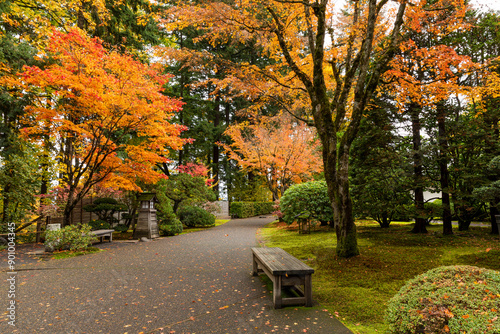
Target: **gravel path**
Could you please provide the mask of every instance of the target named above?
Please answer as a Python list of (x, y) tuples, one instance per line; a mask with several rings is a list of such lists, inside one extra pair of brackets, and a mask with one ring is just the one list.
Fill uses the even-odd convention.
[[(143, 243), (125, 244), (110, 248), (104, 252), (72, 258), (29, 263), (17, 266), (16, 287), (16, 327), (8, 325), (7, 311), (9, 286), (6, 281), (10, 277), (3, 265), (0, 274), (3, 278), (0, 288), (0, 333), (18, 333), (23, 334), (46, 333), (54, 334), (73, 333), (110, 333), (114, 334), (161, 333), (333, 333), (342, 334), (351, 332), (317, 304), (314, 308), (290, 307), (274, 311), (271, 296), (259, 278), (251, 277), (251, 247), (257, 246), (256, 233), (259, 228), (272, 221), (273, 217), (257, 218), (238, 219), (208, 230)], [(1, 253), (1, 262), (6, 261), (5, 251)]]

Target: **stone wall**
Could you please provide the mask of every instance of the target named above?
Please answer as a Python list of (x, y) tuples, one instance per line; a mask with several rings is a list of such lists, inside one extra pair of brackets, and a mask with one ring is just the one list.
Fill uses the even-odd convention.
[(228, 217), (229, 215), (229, 202), (227, 201), (217, 201), (214, 203), (216, 203), (220, 206), (221, 210), (221, 211), (216, 214), (216, 217)]

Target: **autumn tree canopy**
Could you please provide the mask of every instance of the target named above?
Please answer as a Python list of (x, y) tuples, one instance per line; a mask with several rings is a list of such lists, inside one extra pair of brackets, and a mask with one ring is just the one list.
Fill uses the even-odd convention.
[[(426, 13), (439, 16), (443, 8), (463, 6), (463, 1), (418, 1), (402, 0), (395, 2), (384, 0), (350, 1), (340, 14), (333, 1), (323, 0), (309, 1), (277, 0), (271, 1), (247, 0), (237, 2), (207, 1), (197, 4), (189, 2), (180, 4), (171, 9), (172, 25), (201, 27), (206, 30), (205, 39), (214, 41), (223, 40), (238, 42), (245, 40), (256, 40), (263, 49), (276, 62), (261, 66), (240, 63), (234, 66), (232, 75), (225, 78), (219, 85), (232, 88), (258, 103), (277, 103), (296, 117), (316, 127), (322, 145), (325, 176), (334, 213), (337, 236), (337, 254), (343, 258), (359, 254), (349, 189), (348, 171), (349, 152), (352, 142), (356, 137), (363, 112), (379, 87), (381, 76), (387, 71), (389, 62), (395, 57), (403, 40), (401, 29), (418, 23), (418, 18)], [(455, 27), (450, 25), (450, 32)]]
[[(190, 161), (200, 161), (210, 168), (204, 179), (215, 179), (214, 192), (219, 178), (231, 189), (250, 183), (253, 177), (238, 184), (237, 165), (228, 162), (216, 142), (223, 141), (246, 170), (257, 171), (231, 141), (231, 131), (239, 131), (242, 139), (256, 138), (254, 126), (270, 130), (267, 123), (252, 123), (235, 127), (223, 135), (225, 127), (240, 121), (285, 113), (315, 129), (322, 152), (323, 168), (335, 217), (338, 256), (347, 257), (359, 254), (350, 193), (349, 171), (352, 167), (351, 144), (359, 137), (361, 118), (376, 117), (379, 109), (374, 105), (382, 92), (390, 105), (401, 107), (403, 121), (408, 114), (415, 127), (413, 152), (416, 180), (424, 179), (422, 190), (431, 187), (449, 191), (451, 202), (442, 206), (462, 210), (469, 221), (468, 206), (459, 205), (479, 184), (475, 180), (488, 183), (490, 175), (478, 173), (478, 166), (498, 155), (498, 102), (500, 82), (498, 74), (498, 15), (492, 15), (464, 24), (463, 16), (480, 17), (469, 11), (463, 0), (371, 0), (349, 1), (341, 5), (331, 0), (154, 1), (140, 0), (107, 1), (101, 0), (7, 0), (0, 5), (0, 102), (2, 113), (0, 120), (0, 164), (2, 219), (17, 219), (33, 208), (36, 192), (43, 196), (59, 181), (69, 211), (73, 202), (93, 181), (125, 189), (137, 189), (136, 178), (152, 183)], [(291, 177), (282, 179), (275, 170), (276, 162), (266, 162), (267, 167), (260, 175), (267, 176), (276, 197)], [(140, 64), (137, 60), (144, 62), (162, 60), (163, 71), (176, 74), (164, 90), (160, 89), (165, 80), (156, 66)], [(191, 128), (182, 135), (197, 140), (186, 151), (178, 151), (184, 141), (178, 138), (183, 127), (171, 123), (179, 123)], [(161, 93), (181, 97), (188, 107), (171, 118), (180, 107), (178, 99), (166, 99)], [(423, 151), (417, 143), (420, 138), (425, 145), (434, 140), (432, 151)], [(28, 177), (17, 177), (17, 172), (32, 169)], [(362, 156), (355, 168), (366, 169)], [(435, 139), (421, 138), (420, 129)], [(32, 188), (24, 187), (32, 180), (38, 180)], [(464, 102), (463, 96), (470, 96), (473, 103)], [(83, 31), (89, 36), (100, 38), (103, 42), (87, 38)], [(451, 210), (443, 210), (443, 218), (450, 215)], [(423, 166), (421, 162), (432, 161), (432, 166)], [(30, 65), (18, 76), (23, 64)], [(472, 199), (481, 206), (486, 205), (477, 198)], [(31, 197), (21, 204), (19, 197)], [(456, 103), (447, 97), (454, 93)], [(19, 204), (25, 209), (12, 211)]]
[(162, 86), (168, 78), (153, 66), (142, 64), (129, 56), (106, 50), (99, 39), (92, 39), (78, 29), (72, 29), (69, 33), (53, 32), (45, 59), (55, 62), (43, 69), (35, 66), (25, 68), (21, 76), (26, 94), (33, 94), (33, 103), (27, 109), (23, 134), (34, 142), (43, 143), (42, 138), (49, 138), (55, 151), (51, 154), (59, 165), (62, 185), (67, 188), (68, 196), (64, 215), (67, 220), (74, 205), (97, 183), (124, 189), (138, 189), (136, 179), (148, 183), (158, 181), (164, 175), (154, 170), (155, 165), (167, 161), (168, 149), (181, 149), (183, 142), (179, 136), (185, 127), (169, 123), (173, 113), (179, 110), (182, 104), (179, 100), (172, 99), (162, 94)]
[(272, 118), (265, 118), (254, 124), (241, 124), (230, 126), (225, 133), (233, 140), (231, 145), (221, 144), (228, 154), (229, 158), (235, 160), (244, 169), (260, 175), (266, 180), (267, 186), (273, 195), (273, 199), (279, 199), (292, 184), (301, 182), (311, 179), (313, 175), (322, 172), (322, 164), (320, 154), (320, 146), (314, 130), (303, 123), (299, 124), (288, 117), (274, 117)]

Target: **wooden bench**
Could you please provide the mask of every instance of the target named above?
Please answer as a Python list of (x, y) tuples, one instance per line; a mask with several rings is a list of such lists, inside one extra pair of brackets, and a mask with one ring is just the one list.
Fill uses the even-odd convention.
[[(315, 270), (280, 248), (264, 248), (252, 248), (253, 258), (253, 275), (257, 276), (260, 272), (264, 272), (273, 282), (273, 299), (274, 307), (277, 309), (287, 305), (304, 305), (307, 307), (312, 307), (312, 287), (311, 276)], [(291, 287), (300, 297), (282, 297), (282, 287)]]
[(90, 233), (94, 234), (96, 237), (100, 237), (100, 241), (101, 243), (104, 242), (104, 237), (108, 237), (109, 242), (112, 242), (112, 233), (115, 231), (112, 229), (103, 229), (99, 230), (91, 231)]

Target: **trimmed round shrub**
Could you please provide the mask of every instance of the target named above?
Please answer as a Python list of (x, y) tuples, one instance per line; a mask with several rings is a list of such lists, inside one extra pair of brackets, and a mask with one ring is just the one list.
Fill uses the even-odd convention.
[(390, 326), (389, 333), (467, 333), (471, 334), (500, 333), (500, 320), (499, 316), (500, 304), (500, 272), (472, 266), (446, 266), (433, 269), (410, 280), (400, 290), (389, 302), (386, 319)]
[(173, 220), (167, 223), (161, 224), (159, 226), (159, 230), (161, 235), (166, 236), (173, 236), (182, 233), (183, 229), (182, 222), (178, 219), (173, 219)]
[(323, 222), (333, 222), (333, 212), (327, 190), (327, 186), (325, 181), (313, 181), (294, 185), (287, 189), (280, 200), (280, 212), (281, 210), (283, 220), (288, 224), (293, 223), (298, 215), (306, 213), (312, 218)]
[(107, 229), (111, 229), (111, 225), (107, 222), (102, 220), (93, 220), (89, 222), (89, 226), (90, 225), (92, 230)]
[(211, 226), (215, 225), (215, 216), (203, 209), (195, 206), (185, 206), (177, 211), (178, 216), (182, 223), (189, 227), (195, 227), (200, 226), (202, 227), (207, 226)]

